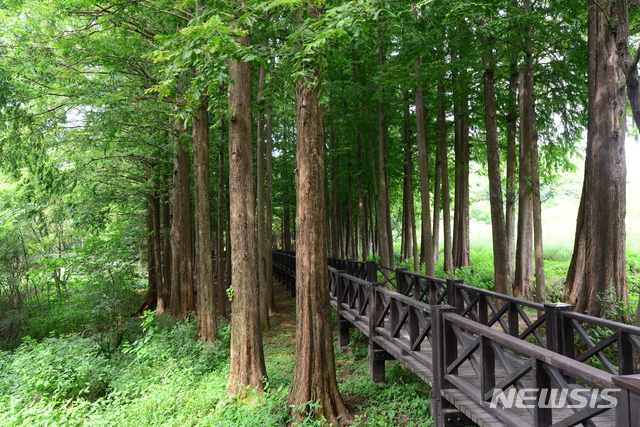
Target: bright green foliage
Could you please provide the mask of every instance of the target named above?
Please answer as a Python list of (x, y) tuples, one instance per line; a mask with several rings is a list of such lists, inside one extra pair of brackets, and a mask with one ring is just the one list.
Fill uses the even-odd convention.
[[(226, 103), (229, 59), (249, 61), (268, 68), (263, 105), (254, 104), (254, 111), (266, 107), (273, 112), (275, 233), (279, 233), (286, 206), (295, 219), (295, 82), (320, 63), (323, 77), (322, 92), (327, 140), (328, 189), (335, 194), (334, 207), (343, 224), (360, 222), (360, 199), (372, 230), (376, 218), (378, 110), (382, 101), (389, 156), (384, 166), (389, 174), (394, 239), (401, 231), (403, 150), (409, 145), (416, 154), (414, 91), (418, 83), (424, 90), (427, 149), (431, 156), (431, 182), (433, 186), (438, 131), (436, 118), (439, 102), (445, 106), (449, 147), (453, 145), (452, 105), (462, 97), (469, 100), (468, 118), (475, 171), (482, 175), (486, 158), (482, 98), (483, 49), (490, 49), (495, 57), (500, 145), (505, 152), (508, 80), (512, 65), (521, 63), (526, 42), (533, 43), (542, 179), (553, 183), (559, 170), (569, 169), (586, 120), (586, 23), (584, 7), (572, 1), (537, 2), (529, 14), (515, 1), (455, 0), (408, 2), (385, 2), (369, 0), (322, 1), (322, 18), (298, 22), (296, 14), (302, 0), (232, 2), (207, 0), (198, 12), (193, 1), (161, 0), (105, 3), (92, 0), (0, 0), (0, 345), (17, 349), (14, 354), (0, 353), (0, 371), (12, 373), (0, 379), (0, 425), (275, 425), (287, 424), (286, 396), (292, 362), (274, 354), (267, 392), (233, 404), (225, 395), (228, 329), (221, 330), (220, 344), (202, 347), (193, 324), (145, 314), (141, 325), (129, 318), (147, 285), (145, 206), (150, 195), (169, 198), (174, 145), (178, 138), (189, 139), (190, 113), (208, 96), (212, 148), (225, 152), (225, 136), (216, 131), (229, 120)], [(396, 365), (389, 370), (390, 385), (383, 387), (368, 382), (363, 348), (355, 348), (355, 356), (343, 360), (355, 373), (343, 392), (360, 394), (367, 400), (355, 425), (397, 424), (398, 414), (410, 414), (407, 426), (428, 424), (428, 389)], [(473, 266), (453, 275), (472, 285), (492, 289), (493, 265), (489, 249), (472, 253)], [(559, 294), (566, 259), (557, 254), (555, 263), (548, 263), (550, 299)], [(488, 221), (480, 202), (471, 213), (478, 222)], [(634, 256), (629, 258), (630, 285), (637, 286)], [(454, 72), (467, 77), (463, 87), (451, 84)], [(408, 142), (403, 135), (406, 108), (411, 128)], [(235, 38), (251, 34), (251, 46), (239, 45)], [(177, 120), (188, 129), (184, 135), (176, 135)]]
[(4, 376), (2, 388), (8, 391), (7, 395), (17, 395), (36, 401), (60, 402), (69, 399), (97, 399), (106, 395), (113, 373), (108, 365), (107, 359), (102, 355), (96, 342), (89, 338), (85, 338), (75, 335), (71, 335), (58, 338), (47, 338), (40, 342), (27, 337), (24, 343), (12, 354), (4, 372), (12, 374)]

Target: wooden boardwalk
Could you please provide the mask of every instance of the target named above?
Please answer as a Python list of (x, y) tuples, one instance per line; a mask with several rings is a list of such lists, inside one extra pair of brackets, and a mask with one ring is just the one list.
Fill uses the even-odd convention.
[[(372, 381), (384, 382), (385, 361), (393, 358), (433, 387), (432, 411), (436, 426), (573, 426), (640, 426), (640, 417), (634, 413), (640, 409), (640, 380), (631, 373), (633, 356), (640, 350), (640, 328), (575, 314), (565, 305), (542, 305), (471, 287), (459, 281), (444, 280), (399, 270), (390, 271), (371, 263), (329, 259), (330, 303), (339, 315), (338, 346), (349, 346), (349, 329), (356, 328), (369, 337), (369, 356)], [(283, 282), (294, 289), (295, 273), (295, 254), (274, 252), (274, 270)]]

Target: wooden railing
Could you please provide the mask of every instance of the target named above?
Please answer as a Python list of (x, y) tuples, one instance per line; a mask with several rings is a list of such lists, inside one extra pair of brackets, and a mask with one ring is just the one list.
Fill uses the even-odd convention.
[[(467, 285), (458, 280), (446, 280), (397, 269), (393, 275), (383, 275), (381, 268), (374, 263), (329, 258), (329, 273), (331, 303), (338, 313), (338, 345), (343, 348), (349, 347), (349, 330), (355, 327), (369, 337), (369, 356), (371, 379), (378, 382), (385, 381), (385, 360), (395, 359), (433, 387), (432, 411), (436, 426), (471, 425), (508, 426), (631, 426), (640, 425), (640, 376), (633, 375), (635, 358), (640, 354), (640, 328), (576, 313), (567, 304), (540, 304)], [(295, 254), (278, 252), (274, 253), (274, 272), (282, 282), (295, 289)]]

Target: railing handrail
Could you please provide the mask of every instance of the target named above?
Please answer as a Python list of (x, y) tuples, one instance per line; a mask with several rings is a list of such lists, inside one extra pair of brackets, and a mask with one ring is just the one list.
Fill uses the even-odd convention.
[(541, 311), (545, 311), (544, 304), (531, 301), (525, 299), (507, 295), (488, 290), (471, 285), (466, 284), (462, 283), (456, 283), (455, 285), (456, 287), (474, 292), (487, 296), (503, 300), (507, 302), (514, 303), (531, 308), (537, 310)]
[(597, 326), (605, 327), (616, 331), (628, 333), (640, 336), (640, 327), (607, 319), (596, 317), (572, 311), (564, 311), (559, 314), (563, 317), (576, 320), (580, 322), (587, 322)]
[(426, 279), (444, 284), (446, 283), (446, 279), (439, 278), (435, 276), (431, 276), (411, 271), (407, 269), (403, 269), (403, 274), (423, 279)]
[(376, 286), (375, 291), (386, 295), (390, 297), (403, 303), (418, 309), (426, 313), (431, 313), (431, 306), (428, 304), (422, 302), (401, 294), (395, 291), (385, 288), (382, 286)]
[(614, 375), (583, 363), (576, 363), (575, 360), (552, 351), (485, 326), (465, 317), (459, 315), (452, 312), (442, 313), (445, 319), (463, 328), (467, 331), (480, 336), (484, 336), (501, 345), (522, 355), (537, 359), (542, 361), (546, 364), (557, 368), (561, 370), (567, 375), (584, 382), (592, 386), (602, 388), (613, 388), (614, 384), (612, 379)]

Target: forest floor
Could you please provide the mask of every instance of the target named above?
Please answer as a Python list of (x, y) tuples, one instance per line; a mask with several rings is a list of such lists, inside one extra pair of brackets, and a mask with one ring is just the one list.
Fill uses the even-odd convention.
[[(395, 361), (387, 361), (387, 384), (377, 384), (370, 380), (367, 348), (368, 342), (367, 336), (354, 330), (351, 334), (351, 349), (347, 354), (335, 346), (336, 376), (341, 394), (353, 417), (355, 425), (387, 425), (391, 422), (398, 426), (431, 425), (431, 418), (429, 412), (430, 400), (430, 388), (411, 372), (407, 371)], [(271, 329), (265, 332), (263, 336), (268, 379), (270, 387), (290, 384), (293, 374), (295, 355), (296, 312), (295, 301), (285, 287), (275, 281), (274, 286), (274, 295), (276, 311), (271, 318)], [(332, 312), (332, 322), (334, 326), (334, 343), (336, 339), (335, 327), (336, 314)]]

